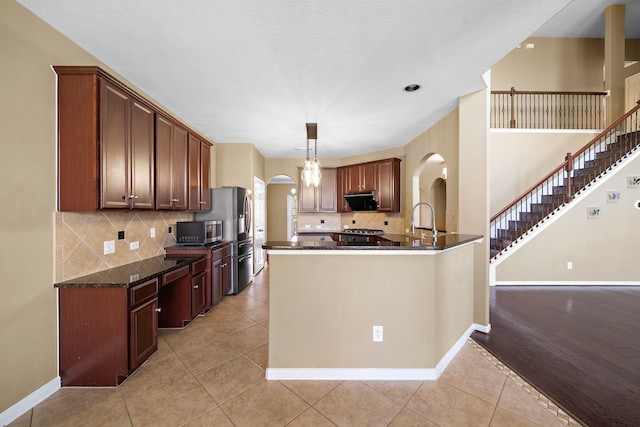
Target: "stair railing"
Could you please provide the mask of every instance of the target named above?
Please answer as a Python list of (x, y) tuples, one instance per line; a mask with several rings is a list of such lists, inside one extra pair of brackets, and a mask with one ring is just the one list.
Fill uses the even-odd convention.
[[(575, 153), (567, 153), (563, 163), (490, 218), (490, 237), (492, 241), (515, 241), (539, 221), (522, 221), (519, 217), (522, 212), (540, 212), (546, 216), (573, 199), (574, 195), (590, 184), (596, 178), (607, 171), (634, 149), (640, 145), (640, 99), (636, 106)], [(500, 251), (505, 248), (498, 245)]]
[(509, 91), (491, 90), (490, 128), (550, 129), (603, 129), (605, 121), (605, 100), (606, 92), (564, 92), (542, 91), (519, 91), (512, 87)]

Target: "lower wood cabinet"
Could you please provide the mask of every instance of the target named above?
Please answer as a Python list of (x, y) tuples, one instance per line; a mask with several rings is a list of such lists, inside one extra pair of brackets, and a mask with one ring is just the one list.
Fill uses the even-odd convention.
[(231, 244), (212, 252), (212, 305), (214, 305), (221, 300), (223, 296), (229, 292), (231, 288)]
[(191, 317), (194, 318), (198, 315), (205, 313), (206, 283), (206, 258), (205, 258), (191, 264)]
[(157, 348), (158, 279), (154, 279), (131, 288), (122, 287), (104, 288), (59, 288), (60, 347), (60, 373), (62, 386), (115, 386), (119, 384), (148, 358)]

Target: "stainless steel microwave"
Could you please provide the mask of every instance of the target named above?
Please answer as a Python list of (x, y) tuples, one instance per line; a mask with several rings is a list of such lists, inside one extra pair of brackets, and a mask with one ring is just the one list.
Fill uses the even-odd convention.
[(185, 245), (203, 245), (216, 242), (222, 240), (222, 221), (218, 220), (209, 220), (205, 221), (176, 222), (176, 240), (178, 244)]

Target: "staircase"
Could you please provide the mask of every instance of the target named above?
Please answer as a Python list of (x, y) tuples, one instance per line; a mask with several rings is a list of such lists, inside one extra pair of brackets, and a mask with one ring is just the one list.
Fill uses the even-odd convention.
[(564, 162), (536, 184), (491, 218), (490, 227), (490, 256), (492, 261), (503, 255), (529, 232), (573, 199), (576, 195), (609, 172), (640, 145), (640, 125), (638, 113), (640, 100), (636, 106), (586, 145), (574, 154), (568, 153)]

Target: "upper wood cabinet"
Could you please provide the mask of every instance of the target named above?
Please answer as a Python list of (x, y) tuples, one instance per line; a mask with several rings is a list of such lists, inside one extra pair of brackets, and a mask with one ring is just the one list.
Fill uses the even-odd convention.
[(210, 145), (207, 141), (202, 141), (197, 137), (189, 133), (188, 140), (189, 170), (189, 211), (211, 211), (210, 175)]
[(310, 186), (306, 188), (300, 179), (298, 195), (299, 212), (337, 212), (338, 208), (337, 201), (337, 169), (333, 168), (321, 168), (322, 178), (318, 187)]
[(401, 197), (400, 192), (400, 164), (401, 160), (396, 158), (392, 158), (377, 161), (351, 165), (338, 168), (338, 177), (337, 181), (338, 195), (338, 212), (352, 212), (343, 197), (343, 193), (364, 192), (373, 191), (377, 192), (378, 206), (377, 212), (400, 212), (400, 201)]
[(400, 212), (400, 159), (394, 158), (376, 162), (376, 172), (378, 183), (377, 187), (378, 207), (378, 212)]
[(376, 186), (376, 172), (375, 163), (371, 162), (352, 165), (346, 167), (346, 188), (347, 192), (362, 192), (375, 190)]
[(169, 119), (157, 113), (156, 115), (156, 209), (171, 210), (188, 210), (187, 190), (188, 184), (187, 178), (188, 172), (188, 142), (187, 131)]
[[(82, 66), (54, 66), (58, 77), (58, 210), (63, 211), (94, 211), (104, 209), (162, 209), (185, 210), (189, 208), (188, 177), (190, 173), (187, 136), (191, 131), (170, 116), (158, 114), (160, 109), (98, 67)], [(198, 153), (200, 161), (193, 173), (200, 185), (200, 197), (193, 203), (210, 206), (208, 191), (201, 190), (210, 186), (209, 176), (210, 162), (209, 155), (203, 155), (211, 144), (196, 136), (201, 146)], [(157, 131), (163, 133), (158, 139)]]
[(58, 206), (60, 211), (92, 211), (109, 208), (140, 209), (154, 209), (154, 111), (151, 105), (95, 67), (53, 67), (58, 74)]

